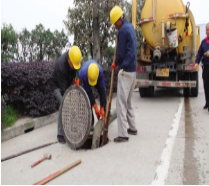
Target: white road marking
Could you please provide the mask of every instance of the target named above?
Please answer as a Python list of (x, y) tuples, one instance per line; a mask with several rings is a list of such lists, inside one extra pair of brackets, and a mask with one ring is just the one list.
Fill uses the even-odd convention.
[(154, 180), (152, 181), (152, 185), (164, 185), (166, 180), (170, 164), (170, 162), (175, 141), (179, 126), (181, 115), (184, 104), (184, 98), (182, 98), (181, 97), (179, 106), (172, 124), (171, 127), (170, 131), (169, 131), (167, 140), (166, 140), (164, 149), (162, 153), (160, 162), (156, 170), (155, 177), (154, 175)]

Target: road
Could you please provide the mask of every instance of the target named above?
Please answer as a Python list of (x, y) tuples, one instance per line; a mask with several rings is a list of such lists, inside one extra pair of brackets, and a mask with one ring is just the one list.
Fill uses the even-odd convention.
[[(104, 147), (94, 150), (80, 150), (74, 151), (70, 149), (68, 145), (55, 144), (1, 163), (1, 184), (32, 184), (44, 178), (79, 159), (83, 160), (81, 164), (48, 183), (49, 184), (153, 184), (209, 184), (209, 113), (202, 109), (204, 102), (204, 95), (202, 81), (200, 78), (200, 89), (198, 98), (193, 98), (185, 99), (182, 94), (182, 91), (177, 89), (157, 89), (154, 98), (140, 98), (138, 91), (136, 89), (133, 95), (133, 104), (135, 111), (138, 134), (137, 136), (130, 136), (129, 142), (120, 144), (116, 144), (112, 141), (117, 135), (117, 120), (113, 121), (109, 128), (109, 136), (110, 142)], [(7, 141), (1, 144), (1, 158), (20, 152), (27, 149), (51, 142), (56, 141), (56, 132), (57, 128), (56, 123), (52, 124)], [(41, 158), (46, 153), (52, 154), (52, 160), (47, 160), (34, 168), (30, 168), (31, 164)], [(112, 107), (114, 110), (116, 98), (113, 99)]]

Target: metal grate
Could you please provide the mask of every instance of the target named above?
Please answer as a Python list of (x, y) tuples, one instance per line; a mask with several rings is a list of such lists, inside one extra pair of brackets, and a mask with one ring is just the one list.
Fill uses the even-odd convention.
[(65, 139), (72, 149), (77, 149), (81, 147), (86, 141), (89, 135), (90, 131), (92, 117), (90, 103), (88, 96), (82, 87), (78, 86), (71, 86), (66, 92), (63, 99), (62, 103), (61, 118), (62, 122), (62, 126), (64, 133)]

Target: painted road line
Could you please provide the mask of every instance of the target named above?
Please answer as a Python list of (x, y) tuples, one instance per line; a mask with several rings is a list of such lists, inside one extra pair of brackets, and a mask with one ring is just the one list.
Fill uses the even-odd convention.
[(160, 162), (156, 170), (155, 177), (154, 175), (154, 180), (152, 181), (152, 185), (164, 185), (166, 180), (169, 168), (173, 149), (179, 126), (181, 115), (183, 108), (184, 102), (184, 98), (182, 98), (181, 97), (179, 106), (174, 118), (173, 123), (170, 130), (168, 134), (168, 137), (165, 143), (165, 145), (162, 153)]

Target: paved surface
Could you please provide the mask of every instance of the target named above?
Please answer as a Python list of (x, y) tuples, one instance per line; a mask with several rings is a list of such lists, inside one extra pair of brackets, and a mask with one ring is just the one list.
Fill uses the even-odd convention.
[[(202, 110), (204, 103), (204, 95), (202, 85), (202, 79), (201, 81), (199, 98), (183, 99), (181, 90), (158, 89), (154, 97), (143, 99), (139, 97), (139, 92), (135, 91), (133, 95), (133, 103), (135, 111), (138, 132), (138, 136), (130, 136), (129, 142), (120, 144), (116, 144), (112, 141), (117, 135), (117, 120), (113, 121), (109, 129), (109, 136), (110, 142), (105, 146), (99, 149), (93, 150), (82, 150), (74, 151), (70, 149), (68, 145), (55, 144), (50, 146), (18, 157), (1, 163), (1, 174), (2, 184), (32, 184), (44, 178), (77, 160), (81, 159), (82, 163), (76, 167), (48, 183), (51, 184), (148, 184), (152, 183), (157, 168), (160, 164), (161, 156), (170, 130), (181, 100), (183, 101), (183, 108), (180, 117), (180, 121), (169, 164), (169, 169), (165, 171), (166, 175), (165, 184), (209, 184), (209, 124), (208, 120), (209, 116), (208, 112)], [(1, 158), (47, 143), (56, 141), (56, 133), (57, 127), (55, 122), (51, 124), (5, 142), (1, 143)], [(31, 170), (30, 165), (42, 157), (46, 153), (52, 154), (52, 160), (47, 160)], [(115, 108), (115, 98), (112, 104), (112, 108)]]

